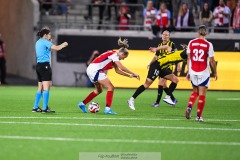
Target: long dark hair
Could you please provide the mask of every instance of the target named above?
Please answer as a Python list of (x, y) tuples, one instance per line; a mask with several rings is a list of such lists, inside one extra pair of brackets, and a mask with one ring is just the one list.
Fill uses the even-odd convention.
[(50, 29), (47, 27), (43, 27), (40, 31), (38, 31), (37, 35), (40, 39), (41, 38), (46, 34), (49, 34), (50, 33)]
[[(206, 11), (204, 7), (202, 8), (202, 17), (201, 18), (209, 18), (210, 15), (210, 8), (209, 8), (209, 5), (208, 5), (208, 9)], [(204, 3), (205, 4), (206, 2)], [(207, 3), (207, 4), (209, 4)]]

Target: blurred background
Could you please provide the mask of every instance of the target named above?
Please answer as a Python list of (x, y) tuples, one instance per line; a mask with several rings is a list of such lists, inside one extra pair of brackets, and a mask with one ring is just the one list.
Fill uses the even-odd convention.
[[(166, 29), (171, 31), (171, 39), (180, 50), (180, 43), (188, 44), (189, 40), (197, 37), (197, 30), (200, 24), (204, 24), (208, 26), (209, 30), (208, 40), (213, 43), (218, 63), (219, 78), (218, 85), (212, 88), (219, 90), (240, 90), (240, 88), (231, 86), (239, 84), (240, 75), (239, 66), (240, 55), (239, 51), (240, 35), (240, 27), (239, 2), (235, 0), (154, 0), (150, 1), (146, 0), (20, 0), (0, 0), (0, 28), (1, 38), (5, 45), (6, 51), (5, 57), (7, 74), (6, 79), (7, 83), (13, 85), (33, 85), (37, 84), (35, 69), (36, 59), (34, 46), (37, 39), (36, 34), (42, 27), (47, 26), (51, 29), (54, 44), (59, 44), (65, 41), (69, 43), (68, 47), (57, 53), (53, 52), (51, 62), (53, 73), (53, 85), (60, 86), (88, 86), (85, 72), (87, 63), (93, 52), (97, 50), (100, 54), (108, 50), (117, 49), (117, 41), (119, 37), (128, 38), (130, 46), (130, 58), (124, 61), (125, 65), (130, 68), (139, 72), (143, 80), (145, 79), (146, 67), (153, 55), (147, 51), (150, 46), (157, 46), (161, 41), (161, 32)], [(229, 10), (229, 15), (224, 19), (216, 18), (217, 13), (216, 9), (222, 2)], [(116, 80), (116, 87), (129, 87), (117, 78), (113, 76)], [(185, 72), (184, 67), (181, 73), (176, 73), (184, 80)], [(132, 88), (139, 86), (142, 82), (129, 86)], [(189, 89), (186, 85), (180, 86), (181, 89)], [(231, 77), (236, 77), (237, 80), (233, 82)], [(154, 88), (158, 85), (152, 85)]]

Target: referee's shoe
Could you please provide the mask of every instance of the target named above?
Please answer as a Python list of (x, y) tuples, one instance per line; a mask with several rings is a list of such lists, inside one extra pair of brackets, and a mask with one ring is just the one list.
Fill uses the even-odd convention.
[(42, 109), (38, 107), (39, 108), (34, 108), (33, 107), (32, 112), (42, 112)]
[(42, 113), (55, 113), (55, 111), (50, 109), (47, 105), (47, 109), (46, 110), (42, 110)]

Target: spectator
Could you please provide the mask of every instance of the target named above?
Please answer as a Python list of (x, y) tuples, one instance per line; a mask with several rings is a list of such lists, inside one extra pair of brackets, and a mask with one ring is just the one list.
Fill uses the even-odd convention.
[(200, 0), (200, 10), (203, 10), (204, 4), (207, 3), (208, 3), (209, 9), (212, 10), (212, 8), (213, 0)]
[(165, 3), (161, 3), (160, 6), (159, 11), (157, 13), (154, 25), (152, 27), (153, 34), (157, 36), (160, 31), (168, 30), (168, 31), (172, 30), (170, 28), (171, 22), (170, 24), (171, 20), (171, 15), (170, 11), (166, 8), (166, 4)]
[[(158, 0), (151, 0), (153, 4), (153, 6), (155, 6), (156, 8)], [(149, 0), (143, 0), (143, 5), (146, 6), (147, 6), (147, 4)], [(130, 1), (132, 0), (127, 0)]]
[(151, 27), (155, 19), (156, 14), (156, 10), (153, 6), (153, 1), (149, 0), (147, 3), (147, 5), (143, 12), (144, 20), (144, 30), (151, 30)]
[(195, 29), (192, 28), (190, 28), (195, 26), (194, 18), (192, 12), (188, 9), (188, 5), (185, 3), (183, 3), (180, 7), (177, 19), (176, 20), (176, 30), (179, 31), (191, 31)]
[(49, 14), (52, 9), (52, 0), (37, 0), (39, 1), (40, 9), (41, 13), (46, 15), (50, 15)]
[(174, 10), (170, 13), (172, 13), (172, 19), (174, 23), (175, 21), (173, 20), (177, 17), (179, 8), (180, 8), (180, 4), (179, 1), (181, 0), (171, 0), (172, 6), (172, 10)]
[(85, 18), (83, 19), (88, 20), (92, 20), (92, 7), (96, 7), (96, 5), (99, 9), (99, 27), (98, 25), (97, 29), (101, 29), (101, 27), (103, 20), (103, 16), (105, 8), (105, 4), (106, 0), (91, 0), (91, 4), (88, 5), (88, 15), (83, 17)]
[[(173, 26), (173, 2), (172, 1), (174, 0), (160, 0), (160, 2), (162, 2), (166, 4), (166, 8), (170, 11), (171, 17), (170, 22), (171, 24), (169, 25)], [(175, 10), (175, 12), (176, 12), (176, 11)]]
[(58, 0), (58, 7), (60, 11), (60, 14), (65, 14), (63, 15), (67, 14), (68, 10), (68, 7), (70, 3), (70, 0)]
[(131, 15), (129, 13), (129, 8), (126, 6), (122, 6), (120, 9), (120, 14), (117, 19), (118, 19), (119, 25), (119, 30), (127, 30), (129, 29), (128, 24), (129, 26), (129, 20), (131, 19)]
[(198, 11), (197, 2), (196, 1), (198, 0), (181, 0), (182, 5), (184, 3), (188, 5), (188, 9), (189, 9), (191, 13), (193, 13), (193, 9), (194, 9), (194, 13), (197, 17), (199, 13)]
[(231, 12), (235, 7), (236, 6), (237, 0), (227, 0), (226, 5), (230, 8)]
[(200, 24), (203, 25), (208, 26), (206, 27), (211, 27), (211, 24), (213, 16), (212, 11), (211, 11), (209, 6), (207, 2), (205, 2), (202, 10), (200, 13), (199, 17), (200, 19)]
[(0, 78), (1, 83), (0, 84), (7, 84), (6, 79), (6, 58), (5, 60), (6, 53), (5, 44), (3, 40), (2, 39), (1, 32), (0, 35), (0, 65), (1, 79)]
[[(135, 17), (135, 13), (137, 9), (137, 7), (135, 6), (129, 6), (129, 9), (131, 16), (132, 14), (134, 19)], [(125, 0), (126, 2), (126, 3), (131, 5), (138, 4), (138, 0)], [(124, 1), (124, 0), (123, 0), (123, 1)]]
[(237, 4), (238, 2), (234, 0), (235, 1), (230, 0), (231, 2), (229, 6), (229, 0), (227, 6), (229, 7), (231, 11), (230, 21), (230, 25), (232, 28), (233, 24), (233, 19), (235, 10), (237, 6)]
[[(100, 54), (98, 50), (94, 50), (91, 56), (86, 64), (87, 68), (91, 62), (100, 55)], [(87, 75), (87, 74), (86, 72), (87, 81), (87, 85), (86, 83), (87, 87), (94, 87), (94, 85), (91, 81)]]
[(228, 26), (229, 28), (230, 14), (231, 12), (228, 6), (226, 6), (224, 0), (219, 0), (219, 6), (217, 6), (214, 10), (213, 14), (214, 20), (214, 28), (215, 26), (214, 32), (223, 33), (228, 33), (229, 31)]
[(240, 1), (238, 1), (237, 5), (234, 12), (233, 19), (233, 27), (232, 25), (234, 33), (240, 33)]
[(156, 6), (159, 6), (160, 8), (161, 3), (165, 3), (166, 7), (171, 13), (172, 16), (173, 7), (172, 2), (174, 0), (158, 0), (158, 2)]
[(120, 3), (120, 0), (109, 0), (108, 9), (108, 18), (107, 16), (106, 20), (111, 20), (112, 15), (111, 12), (111, 7), (114, 7), (115, 13), (115, 18), (116, 16), (115, 20), (116, 19), (118, 15), (117, 10), (117, 6), (115, 5)]

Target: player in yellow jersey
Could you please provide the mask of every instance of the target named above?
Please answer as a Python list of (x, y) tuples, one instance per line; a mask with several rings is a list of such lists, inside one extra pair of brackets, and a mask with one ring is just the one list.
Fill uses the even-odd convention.
[[(185, 49), (172, 52), (169, 52), (165, 54), (165, 55), (158, 58), (157, 61), (159, 62), (159, 66), (161, 70), (165, 69), (169, 67), (169, 65), (175, 64), (182, 61), (186, 60), (187, 58), (186, 49), (185, 51), (186, 46), (184, 45), (181, 46)], [(161, 49), (163, 47), (154, 48), (150, 47), (150, 51), (152, 52), (156, 52), (156, 51)], [(162, 46), (167, 48), (169, 47), (167, 46)]]
[[(130, 109), (135, 110), (134, 101), (137, 97), (139, 95), (152, 84), (153, 81), (160, 75), (161, 78), (164, 78), (169, 80), (173, 82), (175, 77), (176, 77), (172, 72), (168, 70), (164, 70), (165, 67), (170, 64), (175, 64), (178, 62), (185, 60), (187, 57), (185, 49), (184, 50), (176, 51), (170, 51), (173, 49), (169, 46), (164, 45), (156, 48), (149, 47), (150, 51), (155, 53), (157, 51), (162, 49), (166, 49), (168, 51), (165, 55), (151, 63), (148, 73), (148, 75), (145, 84), (142, 85), (137, 88), (137, 89), (130, 99), (127, 100)], [(171, 91), (172, 92), (174, 91), (177, 85), (175, 85)], [(148, 84), (147, 87), (144, 85)]]
[[(154, 107), (158, 107), (160, 103), (161, 97), (162, 99), (163, 90), (165, 91), (166, 95), (163, 101), (169, 104), (174, 106), (176, 104), (177, 100), (173, 95), (171, 91), (172, 87), (174, 87), (175, 83), (178, 83), (179, 80), (178, 79), (176, 76), (172, 78), (172, 82), (168, 89), (167, 83), (167, 79), (160, 77), (163, 77), (173, 72), (173, 66), (171, 63), (169, 66), (164, 69), (158, 77), (159, 77), (158, 84), (158, 92), (156, 101), (150, 106)], [(172, 48), (171, 51), (176, 51), (177, 49), (175, 45), (175, 43), (170, 40), (170, 32), (166, 30), (162, 33), (162, 42), (157, 46), (160, 47), (166, 45)], [(157, 51), (156, 51), (154, 56), (150, 64), (154, 62), (154, 61), (168, 53), (169, 52), (165, 49), (161, 49)], [(180, 70), (180, 65), (177, 65), (177, 70)], [(170, 93), (169, 91), (170, 89)]]

